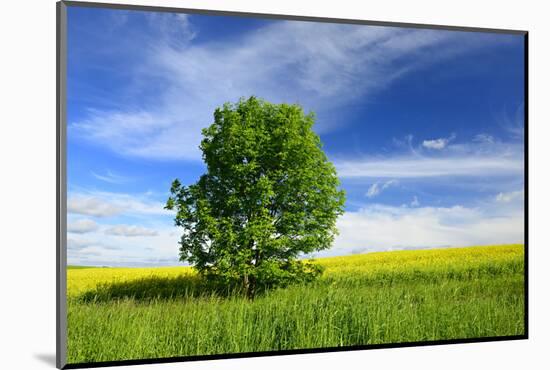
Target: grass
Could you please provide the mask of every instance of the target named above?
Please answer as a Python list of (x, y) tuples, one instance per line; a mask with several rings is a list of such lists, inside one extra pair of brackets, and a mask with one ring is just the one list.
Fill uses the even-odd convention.
[(68, 362), (73, 363), (166, 357), (328, 347), (517, 335), (524, 334), (524, 304), (523, 245), (495, 246), (388, 252), (318, 259), (317, 263), (326, 267), (323, 276), (314, 283), (270, 291), (251, 301), (235, 295), (220, 295), (205, 290), (199, 276), (190, 267), (73, 269), (68, 270)]

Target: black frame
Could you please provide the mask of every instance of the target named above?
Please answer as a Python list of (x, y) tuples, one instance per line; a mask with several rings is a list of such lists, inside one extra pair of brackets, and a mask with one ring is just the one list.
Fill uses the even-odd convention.
[[(529, 152), (528, 137), (528, 31), (410, 23), (304, 16), (198, 9), (74, 1), (62, 1), (56, 3), (57, 52), (56, 71), (56, 123), (57, 131), (56, 154), (56, 199), (57, 203), (56, 214), (56, 330), (56, 367), (60, 369), (70, 369), (166, 363), (238, 358), (243, 358), (360, 350), (454, 344), (490, 342), (528, 339), (529, 320), (528, 277), (529, 279), (528, 242), (529, 229), (528, 224), (529, 197), (528, 180), (528, 156)], [(67, 243), (66, 226), (67, 207), (66, 168), (66, 68), (67, 6), (176, 13), (217, 15), (332, 23), (445, 30), (468, 32), (480, 32), (522, 35), (524, 39), (524, 219), (524, 334), (520, 335), (411, 342), (306, 349), (233, 353), (224, 354), (110, 361), (72, 364), (66, 364), (67, 335), (66, 302)]]

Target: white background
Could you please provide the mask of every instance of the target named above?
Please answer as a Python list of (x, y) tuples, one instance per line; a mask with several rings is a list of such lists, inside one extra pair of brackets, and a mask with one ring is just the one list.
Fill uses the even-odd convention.
[[(12, 1), (3, 2), (0, 14), (1, 78), (2, 103), (0, 110), (0, 285), (0, 367), (4, 369), (37, 369), (54, 367), (55, 347), (55, 82), (55, 0)], [(470, 1), (389, 0), (370, 2), (343, 0), (324, 3), (318, 0), (251, 0), (143, 1), (135, 0), (129, 2), (137, 4), (358, 19), (528, 30), (530, 45), (529, 79), (530, 147), (529, 185), (530, 293), (530, 340), (347, 352), (139, 366), (131, 369), (267, 369), (342, 368), (423, 369), (528, 369), (548, 368), (550, 343), (549, 230), (547, 215), (550, 159), (547, 141), (550, 137), (549, 115), (550, 25), (544, 1), (537, 2), (496, 0)]]

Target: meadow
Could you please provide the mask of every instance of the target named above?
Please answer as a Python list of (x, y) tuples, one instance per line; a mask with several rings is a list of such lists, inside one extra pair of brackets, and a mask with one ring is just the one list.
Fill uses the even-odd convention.
[(191, 267), (123, 268), (68, 268), (68, 363), (75, 363), (264, 351), (299, 349), (519, 335), (524, 334), (524, 245), (504, 245), (423, 250), (383, 252), (341, 257), (320, 258), (315, 261), (326, 269), (321, 278), (312, 283), (268, 291), (251, 300), (230, 292), (213, 292), (205, 288), (201, 279)]

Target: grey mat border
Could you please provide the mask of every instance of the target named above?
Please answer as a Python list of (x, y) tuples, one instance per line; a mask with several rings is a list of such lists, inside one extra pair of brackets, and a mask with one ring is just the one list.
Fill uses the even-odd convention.
[(214, 10), (191, 8), (170, 7), (164, 6), (135, 5), (115, 3), (90, 2), (66, 0), (61, 2), (69, 6), (126, 10), (162, 12), (227, 16), (233, 16), (259, 18), (267, 19), (292, 20), (315, 22), (365, 25), (406, 28), (417, 28), (469, 32), (482, 32), (508, 34), (523, 35), (528, 32), (525, 30), (507, 29), (476, 27), (470, 27), (443, 25), (415, 23), (383, 21), (325, 17), (307, 16), (285, 14), (261, 13), (234, 11)]
[(56, 5), (56, 35), (57, 39), (56, 48), (56, 126), (57, 130), (56, 151), (56, 196), (57, 200), (56, 215), (56, 240), (57, 244), (56, 253), (56, 322), (57, 326), (56, 337), (56, 367), (61, 368), (66, 365), (67, 351), (67, 297), (66, 293), (67, 283), (66, 271), (67, 267), (67, 235), (66, 231), (67, 209), (66, 148), (66, 84), (67, 74), (66, 70), (67, 56), (66, 50), (67, 28), (67, 13), (66, 4), (59, 1)]

